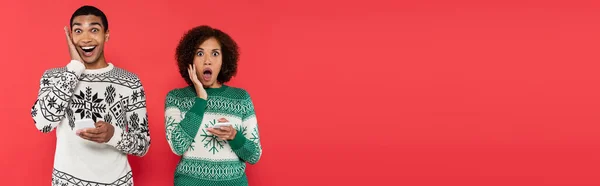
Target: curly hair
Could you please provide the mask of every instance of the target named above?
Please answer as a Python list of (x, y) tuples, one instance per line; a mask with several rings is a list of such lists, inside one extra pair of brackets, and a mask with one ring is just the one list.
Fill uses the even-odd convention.
[(222, 84), (228, 82), (237, 73), (237, 63), (239, 58), (238, 45), (230, 36), (218, 29), (213, 28), (209, 26), (203, 25), (193, 28), (185, 33), (181, 39), (176, 49), (176, 53), (175, 55), (181, 77), (185, 80), (188, 85), (193, 86), (193, 83), (189, 77), (188, 70), (188, 66), (193, 63), (197, 47), (210, 38), (215, 38), (218, 42), (221, 48), (222, 54), (222, 63), (221, 68), (217, 77), (217, 82)]

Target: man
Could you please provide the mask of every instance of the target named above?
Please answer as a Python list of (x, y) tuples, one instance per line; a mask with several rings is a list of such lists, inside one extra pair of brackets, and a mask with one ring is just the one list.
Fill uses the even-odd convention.
[[(150, 139), (146, 109), (146, 96), (141, 83), (136, 75), (106, 62), (104, 55), (104, 44), (109, 38), (108, 22), (104, 12), (92, 6), (82, 6), (73, 13), (70, 23), (71, 29), (64, 27), (71, 60), (65, 67), (47, 70), (41, 78), (38, 98), (30, 111), (36, 126), (42, 133), (48, 133), (56, 128), (57, 137), (52, 184), (61, 186), (82, 185), (133, 185), (131, 169), (127, 159), (128, 154), (139, 156), (144, 156), (148, 151), (150, 144)], [(93, 123), (92, 127), (80, 129), (82, 122), (87, 120)]]

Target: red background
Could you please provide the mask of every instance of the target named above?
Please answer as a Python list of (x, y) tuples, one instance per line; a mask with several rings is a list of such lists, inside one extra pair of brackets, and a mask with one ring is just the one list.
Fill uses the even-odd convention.
[(454, 1), (429, 0), (389, 1), (325, 1), (321, 0), (285, 1), (274, 0), (200, 1), (18, 1), (0, 1), (0, 54), (1, 58), (0, 133), (0, 174), (2, 185), (50, 185), (56, 133), (42, 134), (36, 130), (29, 112), (37, 94), (38, 82), (45, 69), (63, 66), (69, 61), (63, 30), (74, 10), (86, 2), (101, 8), (108, 16), (112, 36), (105, 49), (107, 60), (139, 75), (147, 92), (152, 145), (146, 157), (130, 157), (136, 185), (171, 185), (178, 157), (170, 151), (164, 133), (164, 98), (169, 90), (184, 86), (173, 57), (176, 45), (185, 30), (205, 23), (224, 30), (239, 43), (242, 52), (238, 75), (229, 85), (243, 87), (250, 92), (256, 106), (264, 151), (261, 161), (247, 169), (250, 185), (414, 185), (418, 186), (447, 185), (475, 186), (538, 185), (600, 185), (600, 141), (598, 137), (600, 105), (598, 50), (600, 27), (600, 5), (595, 1), (460, 0)]

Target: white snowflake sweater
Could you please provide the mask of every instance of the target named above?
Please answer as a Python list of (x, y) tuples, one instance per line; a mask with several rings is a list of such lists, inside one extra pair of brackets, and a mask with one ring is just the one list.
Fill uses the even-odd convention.
[[(47, 70), (41, 78), (38, 97), (31, 111), (37, 129), (44, 133), (48, 133), (56, 128), (57, 139), (52, 180), (52, 185), (68, 186), (77, 185), (93, 186), (102, 185), (133, 185), (131, 169), (127, 159), (128, 154), (142, 156), (146, 154), (150, 145), (150, 139), (146, 109), (146, 97), (141, 82), (135, 74), (116, 67), (109, 63), (107, 67), (99, 69), (87, 70), (81, 62), (72, 60), (66, 67)], [(114, 126), (114, 134), (108, 143), (98, 143), (86, 140), (76, 135), (75, 121), (87, 118), (108, 122)]]

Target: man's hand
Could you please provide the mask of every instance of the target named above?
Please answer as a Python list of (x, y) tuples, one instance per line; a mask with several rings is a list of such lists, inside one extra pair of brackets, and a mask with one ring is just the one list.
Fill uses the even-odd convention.
[[(232, 140), (234, 139), (237, 132), (236, 129), (231, 126), (226, 126), (228, 127), (214, 128), (208, 128), (207, 130), (214, 135), (223, 140)], [(224, 122), (228, 122), (228, 120), (224, 118), (222, 118), (218, 120), (219, 123)]]
[(68, 27), (64, 27), (65, 32), (67, 41), (67, 43), (71, 60), (77, 60), (83, 63), (82, 59), (77, 50), (76, 47), (73, 42), (70, 35), (70, 30), (69, 32)]
[(110, 124), (106, 122), (102, 121), (100, 121), (95, 123), (96, 128), (83, 129), (79, 131), (77, 131), (77, 133), (81, 138), (85, 139), (99, 143), (105, 143), (109, 141), (113, 136), (114, 132), (114, 127)]

